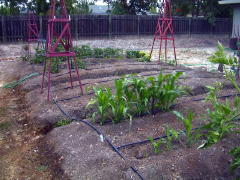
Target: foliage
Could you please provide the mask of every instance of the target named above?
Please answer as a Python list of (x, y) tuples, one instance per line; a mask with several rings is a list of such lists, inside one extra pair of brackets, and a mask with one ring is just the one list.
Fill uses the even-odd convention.
[(9, 16), (11, 15), (11, 9), (9, 7), (1, 6), (0, 7), (0, 15)]
[[(78, 58), (77, 56), (76, 61), (78, 68), (83, 69), (87, 68), (86, 67), (86, 63), (79, 57)], [(69, 62), (71, 63), (71, 69), (75, 69), (75, 66), (74, 61)]]
[(212, 63), (221, 64), (231, 66), (237, 66), (238, 62), (237, 58), (233, 56), (227, 56), (227, 55), (225, 51), (225, 47), (219, 42), (218, 41), (217, 49), (212, 56), (211, 56), (207, 59)]
[(99, 116), (100, 124), (104, 124), (106, 120), (111, 119), (113, 123), (117, 123), (124, 119), (125, 118), (130, 116), (128, 113), (128, 103), (127, 101), (122, 94), (123, 92), (122, 90), (123, 86), (122, 81), (115, 81), (116, 90), (116, 94), (114, 96), (112, 93), (110, 89), (111, 88), (104, 88), (104, 89), (93, 87), (94, 92), (95, 94), (95, 98), (90, 101), (87, 106), (94, 104), (97, 106), (97, 112), (94, 112), (92, 116), (94, 120), (95, 118), (96, 120), (96, 116)]
[(91, 14), (92, 12), (92, 11), (89, 6), (89, 2), (86, 0), (78, 0), (76, 5), (74, 9), (74, 14)]
[(193, 112), (190, 111), (185, 118), (181, 113), (180, 113), (176, 111), (173, 111), (173, 112), (177, 117), (177, 118), (183, 122), (185, 129), (185, 136), (186, 134), (188, 144), (190, 144), (191, 143), (193, 139), (192, 126), (193, 116), (194, 116)]
[(76, 56), (82, 58), (91, 57), (93, 55), (93, 51), (89, 46), (85, 45), (84, 45), (80, 47), (74, 47), (74, 51), (76, 52)]
[(51, 72), (55, 74), (58, 73), (59, 73), (59, 66), (61, 62), (59, 61), (61, 60), (56, 59), (52, 59), (54, 60), (50, 60), (52, 61), (51, 66)]
[(234, 159), (231, 165), (231, 170), (235, 170), (240, 167), (240, 147), (238, 147), (234, 148), (234, 149), (230, 151), (231, 156), (232, 155)]
[(166, 144), (167, 142), (167, 148), (170, 149), (172, 148), (172, 143), (173, 141), (178, 139), (179, 137), (179, 135), (177, 131), (171, 128), (170, 129), (168, 126), (166, 128), (165, 126), (165, 130), (167, 138), (166, 137), (167, 141)]
[(98, 116), (102, 124), (108, 119), (112, 119), (113, 122), (116, 123), (126, 118), (130, 119), (134, 116), (139, 116), (147, 113), (148, 114), (161, 110), (165, 111), (169, 110), (172, 105), (175, 101), (183, 92), (180, 86), (177, 85), (178, 78), (183, 74), (179, 72), (173, 74), (163, 75), (161, 72), (158, 77), (138, 78), (132, 76), (128, 76), (115, 81), (115, 86), (116, 92), (114, 95), (109, 88), (93, 88), (95, 95), (95, 97), (90, 101), (88, 105), (95, 105), (98, 111), (93, 114), (94, 120), (97, 115)]
[(93, 48), (93, 49), (88, 46), (84, 45), (80, 47), (74, 47), (74, 49), (77, 55), (77, 57), (82, 58), (118, 58), (123, 57), (123, 51), (121, 49), (105, 48)]
[(126, 57), (132, 59), (130, 58), (135, 58), (139, 60), (137, 61), (144, 62), (150, 62), (150, 55), (146, 53), (141, 51), (129, 50), (127, 51), (126, 52)]
[(153, 7), (157, 7), (158, 5), (158, 1), (156, 0), (128, 0), (130, 1), (124, 0), (103, 0), (106, 2), (111, 3), (112, 7), (113, 7), (112, 14), (122, 15), (123, 14), (128, 14), (135, 15), (140, 13), (141, 14), (146, 14), (146, 12), (151, 10)]
[(230, 133), (235, 132), (236, 124), (234, 121), (235, 120), (240, 116), (240, 98), (236, 96), (234, 100), (233, 106), (231, 106), (229, 101), (227, 100), (226, 99), (225, 103), (221, 102), (217, 99), (217, 92), (219, 91), (220, 87), (212, 87), (208, 86), (209, 92), (207, 98), (206, 96), (206, 101), (211, 103), (213, 107), (212, 109), (207, 109), (207, 118), (209, 122), (201, 128), (204, 133), (202, 137), (206, 137), (204, 143), (198, 148), (203, 148), (208, 147), (216, 143), (221, 140), (224, 136)]
[(150, 137), (149, 139), (150, 141), (155, 154), (159, 154), (161, 152), (160, 148), (162, 144), (163, 145), (164, 144), (164, 140), (163, 139), (157, 140), (159, 141), (154, 141), (154, 139)]
[(68, 119), (61, 119), (61, 120), (57, 122), (54, 126), (57, 127), (65, 126), (70, 124), (72, 121)]

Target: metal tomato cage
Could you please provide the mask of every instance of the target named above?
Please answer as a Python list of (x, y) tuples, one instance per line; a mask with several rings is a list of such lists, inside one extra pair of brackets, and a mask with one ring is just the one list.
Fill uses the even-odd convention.
[[(56, 18), (56, 0), (51, 0), (50, 15), (48, 21), (47, 29), (46, 48), (46, 55), (45, 53), (46, 58), (44, 64), (44, 68), (42, 77), (42, 81), (41, 92), (43, 92), (44, 85), (46, 73), (46, 68), (48, 68), (48, 93), (47, 97), (49, 101), (50, 99), (51, 77), (51, 72), (52, 62), (54, 58), (55, 58), (58, 62), (60, 57), (66, 57), (67, 59), (68, 73), (69, 73), (71, 88), (73, 88), (73, 81), (71, 67), (71, 63), (70, 59), (72, 58), (74, 62), (75, 70), (79, 84), (81, 92), (83, 95), (83, 90), (81, 82), (77, 64), (76, 55), (74, 51), (73, 50), (73, 46), (71, 34), (70, 29), (70, 24), (71, 20), (67, 13), (65, 2), (64, 0), (60, 0), (60, 16)], [(57, 51), (57, 47), (62, 44), (63, 50), (62, 52)], [(61, 26), (62, 27), (60, 31), (61, 32), (57, 32), (57, 26)]]
[(159, 59), (158, 59), (160, 64), (160, 60), (162, 52), (162, 44), (164, 40), (165, 42), (165, 60), (167, 60), (167, 51), (168, 41), (172, 41), (174, 52), (175, 63), (177, 64), (176, 48), (175, 45), (174, 34), (173, 23), (171, 5), (171, 1), (169, 0), (163, 0), (162, 4), (162, 8), (160, 10), (159, 16), (157, 24), (151, 51), (150, 56), (151, 58), (152, 56), (154, 45), (156, 40), (160, 40)]

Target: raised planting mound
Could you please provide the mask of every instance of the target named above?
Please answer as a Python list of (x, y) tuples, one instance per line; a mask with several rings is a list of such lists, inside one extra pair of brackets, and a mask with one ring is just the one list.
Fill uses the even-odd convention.
[[(164, 64), (158, 64), (154, 62), (140, 62), (130, 59), (97, 59), (91, 58), (85, 60), (85, 68), (79, 71), (85, 90), (82, 96), (76, 81), (73, 89), (69, 88), (68, 75), (66, 70), (60, 68), (60, 72), (53, 77), (52, 95), (54, 102), (46, 102), (46, 93), (40, 94), (40, 76), (27, 82), (24, 87), (27, 91), (27, 98), (31, 108), (31, 114), (37, 124), (43, 128), (48, 126), (47, 142), (61, 158), (59, 162), (66, 175), (71, 179), (163, 179), (186, 179), (194, 177), (201, 179), (233, 179), (239, 177), (240, 171), (237, 165), (237, 150), (229, 154), (232, 149), (240, 145), (239, 136), (239, 112), (240, 100), (236, 97), (239, 92), (220, 74)], [(40, 64), (34, 68), (41, 71)]]

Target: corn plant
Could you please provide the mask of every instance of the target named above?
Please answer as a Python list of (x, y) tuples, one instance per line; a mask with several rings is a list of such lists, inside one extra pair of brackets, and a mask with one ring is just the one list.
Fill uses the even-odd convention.
[(218, 142), (228, 134), (232, 132), (235, 132), (235, 130), (237, 126), (235, 121), (240, 115), (240, 98), (235, 96), (233, 106), (231, 106), (229, 100), (225, 100), (225, 102), (220, 102), (217, 98), (217, 93), (219, 89), (220, 88), (214, 87), (212, 87), (208, 86), (209, 92), (207, 98), (206, 96), (206, 101), (211, 103), (213, 107), (211, 108), (213, 109), (207, 109), (207, 118), (209, 122), (201, 128), (204, 133), (203, 137), (205, 137), (205, 141), (204, 142), (199, 148), (203, 148), (208, 147)]
[(185, 130), (184, 134), (185, 134), (187, 138), (187, 142), (189, 145), (192, 141), (194, 136), (192, 131), (192, 127), (193, 117), (194, 116), (193, 112), (190, 111), (185, 118), (180, 112), (174, 111), (172, 112), (176, 115), (178, 119), (182, 121), (185, 128)]
[[(111, 88), (107, 88), (101, 89), (102, 88), (93, 87), (94, 92), (95, 94), (95, 98), (91, 99), (92, 100), (88, 103), (87, 107), (95, 104), (97, 108), (97, 111), (93, 113), (92, 117), (94, 120), (98, 119), (100, 120), (100, 124), (104, 124), (107, 119), (109, 119), (110, 102), (112, 97), (112, 93), (110, 89)], [(99, 118), (96, 116), (100, 116)]]
[(109, 102), (112, 112), (111, 110), (112, 116), (112, 120), (114, 123), (118, 123), (122, 120), (128, 117), (132, 117), (131, 116), (128, 112), (129, 112), (129, 106), (128, 102), (123, 93), (123, 79), (119, 79), (121, 80), (115, 80), (115, 83), (116, 93), (110, 100), (110, 104)]
[(114, 95), (109, 88), (102, 89), (100, 88), (94, 88), (95, 98), (90, 101), (89, 105), (95, 104), (99, 110), (93, 114), (93, 118), (94, 117), (99, 114), (102, 124), (107, 118), (112, 119), (113, 123), (117, 123), (124, 119), (129, 118), (130, 120), (135, 116), (140, 116), (149, 113), (153, 113), (157, 110), (168, 110), (175, 101), (181, 94), (182, 90), (177, 84), (177, 81), (181, 74), (180, 73), (165, 75), (161, 74), (156, 78), (152, 77), (146, 78), (138, 78), (131, 76), (125, 77), (115, 81), (115, 87), (116, 91)]
[(240, 146), (238, 147), (237, 147), (230, 151), (230, 153), (233, 157), (234, 158), (232, 163), (231, 164), (231, 170), (233, 171), (237, 169), (238, 168), (240, 168)]

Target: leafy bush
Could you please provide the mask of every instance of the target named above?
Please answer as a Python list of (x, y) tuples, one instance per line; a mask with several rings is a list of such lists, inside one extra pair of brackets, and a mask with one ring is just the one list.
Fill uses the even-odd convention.
[(128, 50), (130, 51), (126, 51), (126, 57), (129, 58), (141, 58), (146, 54), (144, 52), (132, 50)]
[(116, 123), (128, 117), (131, 119), (134, 116), (138, 116), (153, 113), (160, 110), (167, 111), (173, 105), (175, 101), (183, 92), (181, 87), (177, 85), (177, 81), (182, 73), (178, 72), (174, 74), (163, 75), (161, 72), (158, 77), (141, 78), (137, 78), (132, 76), (125, 77), (115, 81), (115, 85), (116, 93), (112, 94), (111, 90), (108, 88), (103, 89), (101, 88), (93, 88), (96, 97), (89, 102), (89, 106), (95, 104), (97, 107), (97, 112), (93, 113), (94, 120), (97, 114), (100, 117), (102, 125), (107, 119), (112, 119), (113, 122)]
[(93, 51), (94, 56), (97, 58), (103, 58), (104, 57), (103, 53), (104, 55), (104, 49), (98, 48), (94, 48)]
[(226, 52), (225, 54), (225, 49), (223, 45), (219, 42), (218, 41), (217, 50), (213, 55), (208, 58), (209, 61), (213, 63), (222, 64), (224, 65), (235, 66), (238, 64), (238, 61), (236, 57), (232, 56), (227, 56)]
[[(80, 58), (78, 57), (77, 56), (76, 61), (78, 68), (83, 69), (87, 68), (86, 67), (86, 63)], [(71, 61), (71, 69), (75, 69), (75, 65), (73, 61)]]
[(84, 45), (80, 47), (74, 47), (74, 51), (75, 51), (77, 57), (82, 58), (92, 57), (93, 53), (93, 51), (89, 46), (85, 45)]
[(217, 92), (219, 91), (219, 87), (212, 87), (208, 86), (209, 92), (207, 98), (206, 96), (206, 101), (211, 103), (213, 107), (212, 109), (207, 109), (207, 119), (210, 121), (200, 129), (204, 130), (203, 131), (203, 137), (205, 137), (205, 142), (198, 148), (203, 148), (208, 147), (216, 143), (222, 139), (225, 135), (235, 131), (236, 127), (237, 127), (236, 122), (234, 122), (240, 115), (240, 98), (236, 96), (234, 100), (234, 103), (232, 107), (227, 99), (224, 104), (217, 99)]

